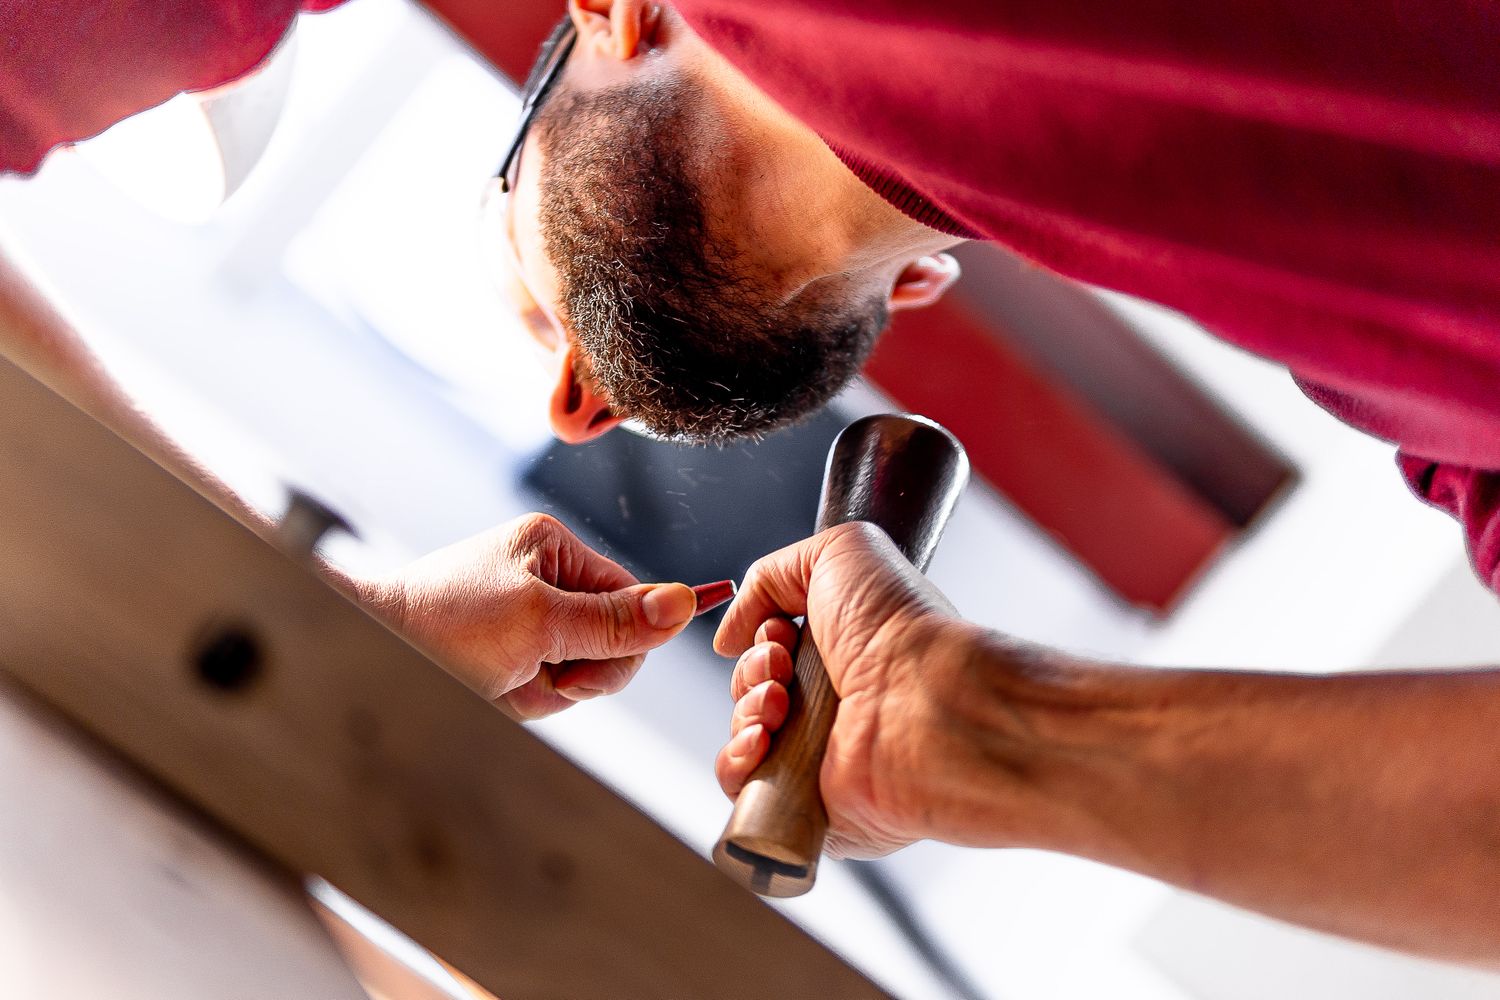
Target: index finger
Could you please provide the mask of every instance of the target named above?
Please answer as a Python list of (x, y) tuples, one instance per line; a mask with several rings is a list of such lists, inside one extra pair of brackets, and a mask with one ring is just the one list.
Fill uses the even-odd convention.
[(804, 615), (807, 609), (807, 597), (812, 571), (828, 537), (826, 532), (785, 547), (762, 558), (752, 565), (736, 598), (727, 611), (715, 636), (714, 649), (723, 656), (736, 656), (753, 644), (756, 630), (769, 619), (780, 617), (788, 618)]

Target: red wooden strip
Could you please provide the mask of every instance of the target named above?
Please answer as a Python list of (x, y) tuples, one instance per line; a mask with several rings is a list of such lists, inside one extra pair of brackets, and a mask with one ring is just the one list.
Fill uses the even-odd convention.
[(425, 0), (425, 5), (489, 62), (518, 85), (524, 80), (541, 44), (566, 11), (565, 5), (555, 0), (513, 0), (509, 3), (498, 4), (493, 0)]
[(1088, 406), (1221, 512), (1238, 528), (1248, 525), (1272, 499), (1295, 479), (1295, 470), (1267, 441), (1221, 404), (1086, 287), (1022, 260), (994, 244), (968, 243), (955, 250), (965, 276), (952, 293), (974, 315), (1003, 330), (1006, 344), (1050, 381), (1074, 391)]
[(956, 434), (968, 450), (974, 469), (1127, 601), (1157, 611), (1167, 610), (1234, 532), (1229, 520), (1072, 392), (1049, 381), (1008, 347), (1000, 334), (951, 300), (932, 308), (901, 314), (880, 344), (866, 371), (873, 381), (905, 407), (939, 421)]

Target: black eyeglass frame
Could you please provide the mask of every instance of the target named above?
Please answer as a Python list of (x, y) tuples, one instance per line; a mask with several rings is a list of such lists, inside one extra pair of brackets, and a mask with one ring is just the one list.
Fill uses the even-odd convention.
[(550, 51), (543, 54), (544, 64), (533, 71), (531, 77), (535, 85), (522, 95), (522, 104), (515, 135), (497, 171), (500, 191), (508, 194), (513, 190), (520, 154), (536, 114), (558, 79), (576, 43), (577, 32), (570, 19), (566, 19)]

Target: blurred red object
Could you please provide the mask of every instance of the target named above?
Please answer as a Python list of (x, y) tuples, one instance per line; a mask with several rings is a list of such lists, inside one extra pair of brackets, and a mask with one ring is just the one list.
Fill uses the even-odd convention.
[(734, 580), (723, 580), (691, 587), (697, 599), (697, 606), (694, 616), (702, 615), (726, 603), (735, 597), (737, 590)]
[(1127, 602), (1159, 612), (1168, 610), (1237, 530), (1221, 510), (1180, 480), (1079, 395), (1028, 363), (994, 327), (953, 300), (901, 315), (879, 345), (867, 369), (869, 376), (901, 405), (939, 421), (962, 440), (975, 470)]
[(0, 60), (0, 173), (33, 173), (52, 148), (94, 136), (124, 118), (161, 103), (181, 92), (211, 89), (240, 78), (258, 66), (272, 52), (300, 10), (316, 12), (339, 6), (341, 0), (180, 0), (166, 5), (158, 0), (56, 0), (46, 3), (0, 4), (0, 39), (4, 44), (4, 58)]

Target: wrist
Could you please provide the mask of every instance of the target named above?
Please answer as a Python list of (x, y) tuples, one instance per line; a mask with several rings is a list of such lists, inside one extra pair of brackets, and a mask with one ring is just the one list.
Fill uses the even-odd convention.
[(1088, 660), (973, 626), (963, 665), (965, 676), (954, 722), (972, 757), (967, 767), (978, 776), (960, 815), (967, 821), (956, 832), (961, 842), (975, 846), (1029, 847), (1063, 852), (1139, 869), (1144, 855), (1135, 818), (1162, 814), (1152, 800), (1161, 791), (1155, 763), (1164, 723), (1161, 698), (1142, 682), (1148, 671)]

